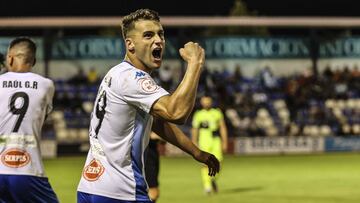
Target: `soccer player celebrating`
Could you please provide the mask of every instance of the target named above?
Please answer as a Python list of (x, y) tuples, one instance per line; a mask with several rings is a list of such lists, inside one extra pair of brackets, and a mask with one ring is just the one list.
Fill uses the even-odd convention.
[(122, 18), (122, 30), (126, 48), (126, 55), (124, 61), (110, 69), (101, 82), (92, 114), (89, 132), (91, 146), (86, 161), (78, 188), (78, 202), (107, 202), (128, 203), (132, 202), (151, 203), (147, 191), (148, 187), (144, 175), (144, 152), (149, 140), (151, 130), (165, 140), (177, 146), (192, 156), (198, 161), (207, 165), (209, 169), (209, 175), (213, 176), (219, 172), (219, 162), (215, 156), (199, 149), (191, 141), (175, 124), (183, 124), (191, 113), (195, 100), (199, 78), (205, 59), (204, 49), (196, 43), (188, 42), (180, 51), (180, 55), (187, 63), (187, 69), (183, 79), (172, 95), (156, 84), (150, 75), (151, 71), (160, 68), (165, 44), (164, 31), (157, 12), (147, 9), (140, 9)]
[[(192, 138), (193, 142), (198, 144), (199, 148), (203, 150), (213, 154), (221, 161), (223, 160), (223, 151), (226, 152), (227, 148), (227, 130), (224, 119), (223, 114), (220, 109), (212, 107), (212, 98), (208, 96), (203, 96), (200, 100), (201, 105), (203, 109), (197, 110), (194, 114), (192, 124)], [(206, 194), (211, 194), (211, 192), (217, 192), (218, 190), (215, 177), (210, 177), (207, 175), (208, 171), (207, 167), (202, 167), (201, 173), (203, 184), (204, 189)]]
[(54, 85), (52, 81), (37, 74), (30, 72), (35, 63), (36, 45), (30, 38), (21, 37), (13, 40), (10, 44), (6, 58), (7, 73), (0, 75), (0, 152), (1, 156), (0, 167), (0, 202), (47, 202), (49, 203), (58, 202), (57, 198), (48, 181), (45, 174), (40, 152), (40, 138), (42, 126), (46, 116), (52, 109), (52, 103), (54, 92)]

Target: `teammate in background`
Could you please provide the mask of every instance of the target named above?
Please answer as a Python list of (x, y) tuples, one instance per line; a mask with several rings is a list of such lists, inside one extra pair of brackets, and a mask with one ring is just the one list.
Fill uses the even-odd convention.
[(154, 132), (169, 143), (173, 144), (193, 156), (196, 160), (205, 164), (209, 167), (209, 175), (213, 176), (219, 172), (219, 162), (214, 155), (205, 152), (196, 147), (191, 141), (175, 124), (184, 124), (189, 116), (194, 105), (199, 77), (205, 60), (205, 52), (197, 43), (189, 42), (179, 50), (181, 56), (187, 63), (187, 69), (183, 79), (172, 95), (156, 84), (150, 75), (151, 71), (160, 68), (165, 44), (164, 32), (157, 12), (147, 9), (139, 9), (123, 18), (122, 27), (126, 50), (125, 60), (108, 71), (101, 83), (98, 94), (95, 102), (89, 129), (90, 148), (78, 188), (78, 202), (113, 202), (124, 203), (133, 202), (150, 203), (144, 172), (144, 151), (148, 144), (150, 131)]
[[(203, 109), (197, 110), (194, 114), (192, 124), (192, 139), (194, 143), (197, 143), (200, 149), (210, 153), (214, 154), (220, 162), (223, 160), (223, 152), (227, 152), (227, 129), (225, 123), (223, 114), (221, 110), (217, 108), (213, 108), (212, 103), (212, 98), (208, 96), (203, 96), (200, 100), (201, 105)], [(218, 189), (215, 177), (211, 177), (207, 176), (208, 170), (205, 166), (201, 168), (201, 173), (203, 185), (206, 194), (211, 194), (211, 192), (217, 193)]]
[(41, 130), (45, 119), (52, 109), (52, 102), (55, 88), (52, 81), (39, 75), (30, 72), (35, 63), (36, 45), (31, 39), (24, 37), (14, 39), (10, 44), (6, 58), (6, 64), (8, 72), (0, 75), (0, 152), (1, 156), (0, 167), (0, 202), (48, 202), (46, 203), (58, 202), (56, 195), (51, 187), (45, 174), (40, 151), (40, 142)]
[(148, 146), (146, 149), (145, 162), (145, 175), (149, 190), (148, 189), (149, 198), (155, 203), (159, 197), (160, 193), (159, 186), (159, 176), (160, 160), (158, 148), (158, 144), (159, 144), (164, 141), (159, 137), (159, 136), (152, 132), (150, 135), (150, 138)]

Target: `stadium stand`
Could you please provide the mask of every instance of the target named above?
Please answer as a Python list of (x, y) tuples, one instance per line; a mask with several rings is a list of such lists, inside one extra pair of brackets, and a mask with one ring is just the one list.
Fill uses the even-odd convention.
[[(221, 71), (213, 71), (205, 70), (200, 81), (198, 96), (207, 94), (215, 98), (216, 104), (225, 112), (227, 125), (230, 131), (229, 135), (234, 137), (277, 136), (331, 136), (360, 135), (360, 75), (357, 67), (350, 71), (348, 67), (333, 72), (329, 67), (316, 76), (309, 71), (284, 77), (275, 77), (269, 68), (265, 68), (253, 77), (243, 77), (239, 65), (233, 73), (225, 69)], [(75, 85), (63, 80), (56, 80), (56, 101), (57, 111), (53, 114), (53, 118), (56, 122), (55, 127), (57, 137), (59, 142), (82, 142), (87, 140), (87, 129), (93, 102), (95, 98), (97, 85)], [(154, 75), (161, 85), (162, 81), (159, 74)]]

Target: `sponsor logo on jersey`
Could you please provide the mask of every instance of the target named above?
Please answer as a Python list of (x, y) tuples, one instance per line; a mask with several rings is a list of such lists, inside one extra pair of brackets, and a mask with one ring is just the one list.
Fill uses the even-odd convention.
[(145, 76), (145, 73), (140, 71), (137, 71), (135, 77), (135, 79)]
[(26, 165), (30, 162), (30, 156), (26, 151), (19, 149), (14, 148), (8, 150), (3, 153), (2, 154), (1, 160), (4, 165), (13, 168), (17, 168), (22, 167)]
[(152, 93), (156, 91), (157, 89), (158, 91), (159, 86), (150, 78), (143, 78), (139, 80), (139, 82), (141, 86), (141, 87), (145, 92)]
[(103, 173), (105, 169), (104, 168), (102, 164), (98, 160), (94, 159), (84, 168), (83, 172), (83, 176), (86, 180), (90, 181), (94, 181), (98, 180)]

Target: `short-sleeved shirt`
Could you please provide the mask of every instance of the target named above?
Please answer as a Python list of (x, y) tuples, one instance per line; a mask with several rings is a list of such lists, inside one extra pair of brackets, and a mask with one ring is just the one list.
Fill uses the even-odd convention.
[(78, 187), (78, 191), (112, 198), (121, 200), (134, 201), (145, 201), (149, 200), (147, 192), (148, 188), (145, 178), (144, 165), (144, 152), (149, 140), (153, 118), (149, 113), (153, 104), (161, 97), (169, 93), (156, 84), (149, 74), (136, 68), (130, 63), (124, 61), (111, 69), (105, 76), (100, 85), (91, 118), (89, 133), (91, 146), (87, 158), (80, 182)]
[(194, 114), (192, 122), (192, 127), (195, 128), (199, 129), (199, 136), (207, 136), (211, 137), (220, 135), (218, 133), (220, 126), (220, 122), (223, 118), (223, 115), (220, 109), (216, 108), (212, 108), (208, 110), (204, 109), (203, 109), (196, 111)]
[(34, 73), (29, 72), (25, 73), (8, 72), (0, 76), (0, 155), (0, 174), (15, 175), (29, 175), (41, 177), (46, 177), (41, 156), (39, 142), (41, 134), (41, 130), (46, 116), (52, 109), (52, 102), (55, 89), (54, 84), (51, 80)]
[(213, 108), (208, 110), (204, 109), (196, 111), (194, 115), (192, 124), (193, 128), (197, 128), (199, 132), (198, 143), (200, 149), (215, 155), (218, 160), (221, 161), (223, 160), (223, 155), (221, 146), (220, 127), (220, 122), (223, 118), (223, 115), (220, 109)]

